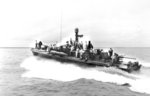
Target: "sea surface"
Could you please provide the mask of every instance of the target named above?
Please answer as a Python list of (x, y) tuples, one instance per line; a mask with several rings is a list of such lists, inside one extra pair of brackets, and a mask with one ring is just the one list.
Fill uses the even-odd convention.
[[(104, 82), (109, 82), (119, 84), (129, 83), (131, 85), (130, 89), (133, 91), (150, 94), (150, 48), (146, 47), (146, 48), (133, 47), (135, 48), (127, 48), (121, 47), (117, 48), (113, 48), (114, 52), (118, 53), (127, 57), (137, 58), (136, 59), (142, 66), (141, 70), (137, 72), (129, 73), (123, 71), (112, 67), (108, 68), (95, 66), (87, 66), (83, 64), (78, 64), (61, 62), (49, 59), (36, 56), (33, 56), (31, 51), (30, 48), (13, 48), (9, 47), (11, 48), (0, 48), (0, 96), (10, 96), (11, 93), (15, 94), (16, 96), (20, 96), (17, 91), (18, 90), (12, 90), (17, 87), (15, 86), (23, 85), (34, 84), (37, 79), (48, 80), (53, 80), (62, 81), (64, 82), (71, 81), (82, 78), (93, 79)], [(130, 61), (130, 59), (128, 60), (125, 59), (124, 61)], [(106, 50), (109, 48), (103, 48)]]

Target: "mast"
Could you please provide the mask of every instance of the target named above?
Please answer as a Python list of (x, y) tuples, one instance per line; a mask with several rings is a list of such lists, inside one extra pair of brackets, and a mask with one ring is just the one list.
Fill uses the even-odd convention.
[(79, 37), (83, 37), (83, 35), (80, 35), (78, 34), (79, 30), (78, 28), (75, 28), (75, 41), (78, 42), (79, 42)]

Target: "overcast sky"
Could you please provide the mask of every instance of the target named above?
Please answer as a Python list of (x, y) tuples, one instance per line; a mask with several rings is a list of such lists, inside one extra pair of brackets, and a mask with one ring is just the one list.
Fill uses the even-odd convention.
[[(0, 47), (28, 47), (32, 45), (35, 40), (41, 40), (47, 42), (56, 41), (60, 41), (60, 36), (61, 24), (62, 26), (62, 37), (64, 38), (70, 35), (70, 34), (74, 34), (74, 30), (77, 26), (79, 28), (80, 34), (84, 34), (85, 36), (89, 36), (91, 40), (95, 46), (104, 47), (138, 47), (150, 47), (150, 0), (1, 0), (0, 3)], [(60, 23), (62, 19), (62, 24)]]

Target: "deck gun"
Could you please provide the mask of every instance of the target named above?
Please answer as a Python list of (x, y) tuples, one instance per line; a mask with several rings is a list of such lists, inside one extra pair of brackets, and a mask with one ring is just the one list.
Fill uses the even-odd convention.
[(121, 55), (118, 57), (123, 58), (124, 58), (136, 60), (136, 58), (128, 57)]

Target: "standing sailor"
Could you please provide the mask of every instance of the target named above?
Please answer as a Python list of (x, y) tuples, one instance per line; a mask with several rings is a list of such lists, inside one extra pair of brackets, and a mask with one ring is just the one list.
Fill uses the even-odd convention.
[(93, 49), (93, 46), (90, 40), (87, 47), (87, 50), (89, 50)]
[(73, 46), (73, 42), (71, 37), (70, 40), (70, 45)]
[(113, 54), (113, 50), (114, 49), (110, 48), (109, 53), (109, 57), (111, 58)]
[(39, 49), (41, 49), (42, 43), (40, 40), (39, 45)]

